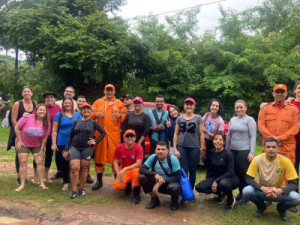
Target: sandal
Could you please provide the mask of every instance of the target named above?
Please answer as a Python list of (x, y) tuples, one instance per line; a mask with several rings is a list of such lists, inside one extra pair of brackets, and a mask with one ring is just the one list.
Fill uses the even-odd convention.
[(39, 186), (39, 187), (44, 190), (48, 190), (48, 187), (44, 185), (43, 185)]
[(62, 188), (62, 191), (68, 191), (69, 189), (69, 184), (64, 184)]

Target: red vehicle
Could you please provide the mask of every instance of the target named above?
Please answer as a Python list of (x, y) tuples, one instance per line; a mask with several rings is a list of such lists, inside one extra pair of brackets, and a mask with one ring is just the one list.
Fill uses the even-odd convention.
[[(148, 116), (148, 112), (156, 108), (156, 104), (153, 102), (143, 102), (143, 109), (142, 107), (143, 112), (147, 114)], [(150, 154), (150, 139), (148, 135), (145, 139), (145, 152), (146, 154)], [(163, 109), (167, 110), (168, 107), (172, 105), (172, 104), (165, 103), (163, 107)]]

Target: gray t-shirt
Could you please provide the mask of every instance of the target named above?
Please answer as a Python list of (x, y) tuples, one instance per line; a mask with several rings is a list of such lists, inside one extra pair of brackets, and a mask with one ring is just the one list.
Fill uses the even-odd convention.
[(229, 131), (227, 138), (226, 147), (228, 149), (237, 150), (250, 150), (250, 153), (254, 155), (255, 153), (256, 144), (256, 140), (257, 126), (255, 120), (251, 117), (247, 115), (246, 115), (242, 117), (235, 117), (231, 118), (230, 122)]
[(176, 120), (176, 124), (178, 124), (180, 128), (180, 131), (177, 144), (184, 147), (196, 148), (200, 148), (200, 141), (199, 128), (199, 124), (203, 123), (202, 117), (198, 115), (195, 115), (192, 119), (188, 120), (185, 119), (184, 116), (179, 116)]

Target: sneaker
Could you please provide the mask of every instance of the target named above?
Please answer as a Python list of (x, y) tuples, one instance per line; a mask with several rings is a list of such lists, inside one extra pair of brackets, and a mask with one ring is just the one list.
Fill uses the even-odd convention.
[(278, 212), (282, 221), (287, 222), (291, 222), (290, 218), (287, 216), (286, 211), (287, 210), (283, 210), (278, 207), (278, 204), (276, 208), (276, 209)]
[(158, 206), (160, 205), (160, 201), (158, 197), (156, 196), (152, 197), (151, 198), (151, 199), (147, 206), (146, 205), (146, 209), (153, 209)]
[(231, 211), (236, 203), (236, 200), (233, 196), (233, 200), (229, 202), (228, 203), (228, 199), (226, 203), (226, 204), (224, 208), (225, 211)]
[(299, 210), (295, 207), (291, 207), (290, 209), (289, 207), (289, 211), (294, 212), (292, 213), (297, 213), (298, 211)]
[(79, 189), (78, 192), (78, 196), (80, 196), (84, 197), (85, 195), (85, 191), (83, 189)]
[(219, 194), (219, 195), (213, 198), (213, 200), (219, 203), (219, 204), (223, 204), (225, 199), (225, 195), (223, 194)]
[(72, 199), (76, 197), (77, 196), (77, 192), (73, 191), (69, 194), (69, 198)]
[(237, 200), (237, 205), (244, 205), (250, 203), (249, 200), (248, 200), (243, 197), (238, 201)]
[(257, 208), (257, 210), (255, 214), (254, 213), (254, 217), (259, 218), (261, 218), (263, 214), (266, 210), (267, 209), (267, 205), (265, 204), (266, 205), (262, 208)]

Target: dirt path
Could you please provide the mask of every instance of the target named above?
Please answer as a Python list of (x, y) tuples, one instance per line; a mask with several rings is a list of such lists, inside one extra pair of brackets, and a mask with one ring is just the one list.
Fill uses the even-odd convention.
[[(93, 205), (67, 204), (60, 206), (59, 211), (62, 212), (60, 216), (53, 214), (47, 210), (36, 207), (36, 204), (25, 204), (17, 202), (12, 202), (5, 200), (0, 201), (0, 225), (4, 222), (9, 222), (7, 218), (1, 218), (2, 217), (10, 217), (30, 221), (25, 224), (41, 224), (45, 225), (52, 224), (68, 224), (73, 225), (78, 224), (82, 225), (89, 224), (107, 224), (111, 225), (118, 224), (126, 225), (159, 224), (163, 225), (202, 224), (212, 224), (215, 222), (208, 216), (202, 216), (205, 215), (209, 215), (208, 210), (204, 204), (201, 204), (199, 198), (197, 203), (190, 203), (181, 207), (181, 209), (175, 212), (170, 211), (169, 207), (170, 201), (170, 196), (160, 195), (161, 202), (161, 206), (151, 210), (145, 209), (145, 206), (149, 200), (149, 197), (143, 194), (141, 195), (142, 199), (141, 203), (138, 206), (130, 205), (130, 197), (125, 195), (123, 193), (112, 190), (111, 186), (113, 179), (109, 177), (104, 177), (104, 185), (99, 191), (95, 192), (90, 191), (90, 186), (86, 187), (87, 195), (101, 195), (114, 200), (118, 201), (120, 199), (126, 202), (128, 199), (128, 204), (121, 204), (109, 203), (105, 205)], [(0, 162), (0, 176), (14, 174), (15, 170), (14, 163), (10, 162)], [(32, 176), (32, 165), (29, 165), (28, 172), (28, 177)], [(23, 224), (18, 222), (16, 223), (9, 223), (12, 224)], [(201, 216), (199, 212), (203, 212)]]

